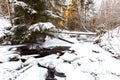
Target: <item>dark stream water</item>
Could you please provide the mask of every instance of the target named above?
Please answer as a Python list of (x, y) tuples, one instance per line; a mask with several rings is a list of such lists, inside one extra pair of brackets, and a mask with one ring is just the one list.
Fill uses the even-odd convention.
[[(25, 46), (21, 47), (18, 49), (20, 50), (21, 56), (28, 55), (32, 55), (36, 54), (39, 55), (34, 57), (37, 58), (44, 57), (48, 55), (55, 54), (59, 53), (59, 56), (61, 56), (66, 52), (64, 51), (69, 51), (73, 52), (72, 49), (71, 51), (69, 46), (57, 46), (48, 48), (34, 49), (29, 49)], [(57, 71), (53, 68), (41, 66), (39, 63), (38, 66), (46, 68), (48, 71), (48, 75), (46, 79), (47, 80), (56, 80), (55, 77), (55, 75), (62, 77), (65, 77), (64, 73), (60, 73), (56, 72)], [(24, 62), (26, 61), (24, 60), (23, 60)]]

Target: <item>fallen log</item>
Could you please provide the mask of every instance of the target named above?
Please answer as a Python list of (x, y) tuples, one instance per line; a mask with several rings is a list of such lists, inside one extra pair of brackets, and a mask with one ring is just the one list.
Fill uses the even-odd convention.
[(69, 43), (72, 44), (74, 44), (74, 42), (69, 41), (65, 39), (58, 37), (57, 36), (58, 39)]
[(54, 33), (68, 34), (72, 34), (85, 35), (96, 35), (96, 33), (94, 32), (83, 32), (71, 31), (60, 31), (56, 32), (51, 32)]
[(85, 35), (96, 35), (96, 33), (90, 32), (77, 32), (71, 31), (73, 32), (63, 32), (61, 33), (68, 34), (72, 34)]

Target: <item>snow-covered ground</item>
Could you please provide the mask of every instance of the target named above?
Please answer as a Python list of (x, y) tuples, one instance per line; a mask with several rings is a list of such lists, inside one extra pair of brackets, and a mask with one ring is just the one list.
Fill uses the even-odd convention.
[[(20, 55), (20, 52), (18, 52), (16, 47), (20, 47), (18, 45), (12, 46), (2, 46), (1, 44), (0, 49), (0, 80), (42, 80), (46, 80), (47, 76), (48, 78), (49, 69), (53, 69), (54, 71), (54, 75), (57, 80), (120, 80), (120, 71), (119, 66), (120, 68), (120, 62), (119, 58), (115, 58), (117, 57), (116, 54), (112, 54), (100, 47), (101, 46), (108, 45), (106, 40), (105, 38), (107, 34), (107, 33), (101, 38), (102, 40), (101, 45), (93, 44), (93, 42), (76, 41), (78, 40), (77, 39), (64, 36), (64, 38), (70, 41), (74, 42), (74, 44), (72, 44), (56, 39), (51, 39), (47, 37), (46, 40), (46, 41), (43, 45), (44, 47), (57, 46), (68, 46), (72, 47), (69, 49), (72, 51), (64, 51), (64, 53), (61, 57), (59, 54), (60, 53), (48, 55), (44, 57), (35, 58), (33, 57), (28, 56), (25, 62), (24, 62), (20, 59), (24, 57)], [(111, 32), (115, 33), (111, 39), (111, 44), (115, 43), (117, 46), (117, 44), (119, 41), (118, 39), (119, 35), (117, 35), (119, 31), (119, 29), (117, 29), (117, 33), (116, 35), (116, 30)], [(119, 53), (119, 49), (115, 47), (114, 48), (115, 50), (116, 48)]]
[(115, 29), (108, 32), (103, 36), (99, 39), (101, 39), (101, 42), (99, 44), (102, 48), (112, 53), (113, 54), (118, 55), (119, 57), (120, 53), (120, 26), (116, 28)]
[(0, 17), (0, 38), (4, 36), (5, 36), (6, 33), (11, 33), (4, 28), (12, 27), (11, 26), (11, 25), (9, 20), (2, 17)]
[[(15, 51), (14, 47), (12, 46), (13, 49), (11, 49), (11, 46), (0, 46), (0, 80), (40, 80), (45, 80), (48, 74), (48, 70), (46, 67), (54, 68), (55, 70), (55, 78), (58, 80), (120, 80), (120, 76), (119, 78), (120, 72), (119, 68), (120, 66), (120, 60), (116, 59), (113, 57), (114, 55), (106, 51), (97, 45), (92, 43), (93, 42), (83, 42), (83, 43), (75, 41), (75, 44), (71, 44), (55, 39), (49, 40), (51, 39), (47, 39), (47, 40), (44, 45), (44, 46), (48, 47), (47, 44), (50, 46), (70, 46), (71, 48), (69, 49), (74, 50), (75, 50), (75, 52), (65, 51), (65, 54), (61, 56), (60, 56), (57, 54), (53, 54), (43, 57), (39, 58), (29, 57), (28, 58), (25, 62), (23, 62), (20, 60), (14, 61), (15, 57), (17, 59), (21, 58), (20, 57), (19, 53)], [(63, 74), (65, 75), (60, 75), (60, 73)], [(70, 40), (72, 40), (71, 38)], [(40, 65), (42, 66), (39, 66)]]

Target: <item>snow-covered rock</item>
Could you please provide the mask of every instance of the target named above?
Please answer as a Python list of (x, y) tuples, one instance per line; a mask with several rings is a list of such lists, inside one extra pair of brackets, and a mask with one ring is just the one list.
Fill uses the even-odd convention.
[(22, 64), (27, 65), (31, 65), (29, 64), (34, 65), (38, 63), (38, 62), (35, 58), (31, 57), (29, 58)]
[(15, 80), (16, 76), (20, 75), (19, 74), (16, 70), (11, 70), (0, 67), (0, 80)]
[(47, 76), (47, 69), (45, 68), (39, 67), (36, 65), (33, 66), (29, 68), (29, 69), (22, 73), (17, 77), (18, 78), (14, 80), (34, 80), (32, 79), (37, 80), (45, 80)]
[(70, 62), (74, 62), (72, 61), (76, 60), (80, 58), (76, 55), (71, 53), (71, 54), (67, 51), (66, 51), (63, 56), (59, 57), (65, 61)]
[[(54, 67), (55, 65), (53, 62), (57, 59), (58, 55), (53, 54), (39, 59), (38, 60), (39, 64), (46, 67)], [(61, 61), (61, 60), (60, 59), (60, 61)]]
[(98, 75), (96, 79), (99, 80), (120, 80), (120, 77), (114, 75), (108, 74), (104, 75)]
[(95, 77), (94, 77), (88, 73), (82, 72), (78, 69), (75, 69), (75, 70), (67, 75), (66, 80), (95, 80)]
[(20, 61), (15, 61), (11, 62), (7, 62), (0, 64), (0, 68), (1, 67), (5, 69), (12, 70), (17, 70), (21, 68), (22, 68), (22, 62)]
[(62, 63), (58, 64), (55, 68), (56, 72), (61, 73), (65, 73), (63, 74), (67, 75), (74, 70), (74, 66), (68, 63)]
[(0, 54), (0, 62), (6, 62), (11, 61), (15, 59), (19, 59), (20, 57), (20, 55), (18, 54), (13, 54), (5, 55), (1, 54), (3, 55)]

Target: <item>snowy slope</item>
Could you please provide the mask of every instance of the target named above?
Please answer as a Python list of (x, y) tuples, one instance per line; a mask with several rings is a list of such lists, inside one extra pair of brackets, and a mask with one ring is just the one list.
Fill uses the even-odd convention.
[(102, 48), (112, 53), (112, 54), (119, 55), (120, 55), (120, 27), (119, 27), (115, 28), (115, 29), (108, 32), (100, 38), (101, 40), (101, 42), (99, 44)]
[[(64, 55), (60, 56), (56, 54), (52, 54), (45, 57), (38, 58), (34, 58), (30, 57), (25, 62), (21, 62), (21, 60), (15, 61), (9, 61), (10, 55), (11, 54), (16, 54), (13, 49), (10, 54), (9, 52), (10, 45), (9, 47), (2, 47), (1, 45), (0, 49), (2, 53), (2, 55), (6, 56), (9, 55), (8, 57), (8, 61), (3, 61), (1, 60), (2, 63), (0, 63), (0, 71), (1, 77), (0, 75), (0, 80), (9, 80), (11, 77), (11, 80), (34, 80), (32, 79), (39, 80), (45, 80), (48, 74), (48, 70), (46, 67), (54, 68), (56, 72), (55, 75), (56, 79), (59, 80), (63, 79), (64, 80), (103, 80), (120, 80), (120, 76), (119, 78), (120, 73), (119, 69), (120, 65), (120, 61), (117, 59), (116, 59), (113, 57), (114, 55), (108, 52), (96, 45), (90, 42), (78, 43), (77, 40), (75, 44), (67, 44), (64, 42), (54, 39), (50, 40), (49, 38), (49, 45), (55, 46), (53, 42), (58, 43), (58, 46), (65, 44), (71, 46), (70, 50), (75, 50), (75, 52), (72, 52), (66, 51)], [(61, 73), (65, 75), (61, 75), (58, 73)], [(48, 44), (48, 42), (46, 41), (47, 43), (44, 44)], [(2, 57), (4, 56), (0, 56), (0, 58)], [(56, 44), (55, 45), (56, 47)], [(40, 65), (42, 66), (39, 66)]]
[(6, 28), (11, 27), (10, 21), (6, 19), (2, 18), (0, 18), (0, 38), (4, 36), (5, 36), (6, 33), (8, 33), (10, 32), (6, 30)]

